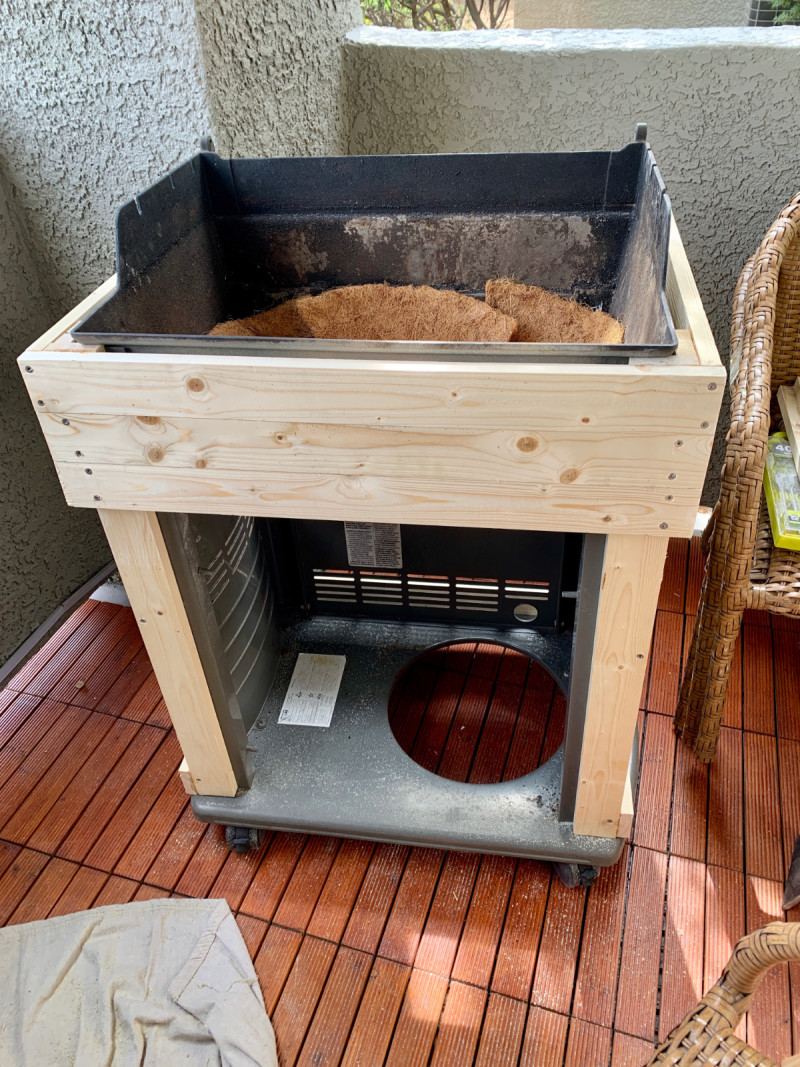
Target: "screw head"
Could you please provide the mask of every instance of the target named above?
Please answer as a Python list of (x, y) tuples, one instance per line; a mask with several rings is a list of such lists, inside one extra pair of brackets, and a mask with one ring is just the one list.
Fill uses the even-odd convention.
[(707, 429), (710, 425), (708, 421), (703, 421), (701, 424), (701, 428), (706, 429)]
[(33, 373), (33, 369), (31, 366), (27, 366), (24, 368), (27, 373)]
[(660, 523), (660, 529), (668, 529), (668, 524), (667, 522), (664, 522)]
[(708, 384), (708, 390), (711, 391), (715, 391), (717, 388), (717, 383), (712, 382)]
[(66, 426), (70, 426), (70, 422), (67, 418), (63, 418), (62, 420), (62, 424)]
[(37, 405), (40, 406), (44, 406), (45, 403), (44, 400), (39, 399), (38, 401), (37, 399)]
[(86, 467), (85, 472), (87, 475), (92, 475), (93, 472), (91, 468), (87, 468)]
[(677, 474), (675, 472), (671, 472), (668, 476), (669, 480), (674, 480), (677, 478)]
[(94, 495), (93, 499), (96, 501), (100, 501), (102, 499), (101, 496), (97, 495)]
[(684, 443), (684, 441), (679, 439), (680, 440), (676, 440), (675, 445), (678, 449), (679, 448), (683, 447)]

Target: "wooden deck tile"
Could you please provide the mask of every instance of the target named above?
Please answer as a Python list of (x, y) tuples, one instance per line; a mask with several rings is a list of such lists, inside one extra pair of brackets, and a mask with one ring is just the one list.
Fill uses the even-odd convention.
[(450, 976), (464, 926), (481, 860), (477, 853), (451, 852), (447, 854), (415, 958), (415, 967), (440, 975)]
[(491, 983), (492, 990), (505, 996), (527, 1001), (530, 996), (533, 976), (549, 892), (552, 867), (548, 864), (522, 859), (517, 865)]
[(687, 578), (685, 609), (686, 614), (693, 617), (697, 612), (706, 560), (707, 558), (701, 550), (701, 541), (700, 537), (693, 537), (689, 543)]
[(407, 753), (411, 752), (439, 675), (436, 669), (421, 660), (409, 668), (402, 692), (397, 699), (390, 718), (393, 733), (400, 747)]
[(779, 792), (781, 808), (783, 844), (783, 867), (781, 876), (782, 880), (788, 872), (791, 861), (795, 840), (800, 833), (800, 742), (782, 738), (778, 740)]
[(289, 833), (276, 833), (272, 839), (240, 905), (240, 910), (267, 921), (271, 921), (294, 871), (308, 839), (305, 835)]
[(0, 840), (0, 876), (1, 878), (21, 851), (21, 847), (10, 843)]
[(458, 1067), (472, 1063), (481, 1029), (487, 997), (487, 991), (451, 981), (447, 993), (430, 1067)]
[(359, 1067), (370, 1063), (382, 1064), (385, 1058), (410, 975), (410, 968), (380, 957), (375, 959), (350, 1035), (345, 1053), (341, 1061), (342, 1067)]
[(743, 668), (743, 726), (745, 730), (775, 735), (775, 699), (773, 677), (772, 646), (772, 634), (770, 629), (762, 626), (743, 625), (741, 633)]
[(439, 1024), (449, 980), (442, 975), (414, 969), (410, 975), (399, 1017), (391, 1041), (385, 1067), (427, 1067), (432, 1047)]
[(207, 826), (195, 817), (191, 807), (188, 803), (180, 818), (143, 878), (147, 883), (169, 889), (174, 889), (207, 830)]
[(617, 864), (602, 870), (596, 882), (589, 891), (572, 1010), (574, 1016), (609, 1028), (613, 1024), (625, 907), (629, 856), (627, 846)]
[(46, 664), (51, 661), (55, 654), (78, 629), (82, 628), (90, 616), (101, 603), (90, 598), (73, 611), (55, 632), (45, 643), (23, 666), (7, 684), (10, 690), (23, 691), (33, 680)]
[(703, 977), (705, 925), (704, 907), (706, 870), (704, 864), (677, 856), (671, 856), (668, 865), (663, 971), (659, 1018), (658, 1040), (662, 1042), (687, 1013), (700, 999), (704, 992)]
[(410, 850), (407, 846), (378, 844), (375, 849), (366, 875), (342, 939), (343, 944), (372, 953), (376, 952), (404, 870)]
[[(792, 1054), (792, 1016), (788, 968), (783, 964), (769, 970), (758, 989), (747, 1015), (747, 1039), (758, 1051), (779, 1063)], [(746, 877), (746, 921), (747, 933), (756, 930), (773, 921), (784, 919), (781, 903), (783, 892), (783, 884), (762, 878)]]
[(59, 682), (68, 669), (73, 665), (105, 628), (123, 609), (110, 603), (100, 602), (84, 621), (61, 646), (50, 659), (44, 661), (34, 676), (25, 682), (25, 691), (33, 695), (46, 696)]
[[(272, 842), (272, 834), (268, 832), (259, 849), (245, 853), (230, 852), (208, 894), (210, 898), (226, 899), (232, 911), (243, 910), (247, 913), (247, 909), (242, 908), (242, 904), (255, 875), (264, 857)], [(266, 921), (266, 915), (256, 915), (256, 917)]]
[[(271, 1016), (278, 1002), (303, 940), (303, 936), (298, 932), (271, 925), (254, 960), (254, 964), (264, 999), (267, 1012)], [(311, 943), (318, 943), (318, 939), (314, 939)]]
[(734, 656), (731, 666), (724, 710), (722, 724), (737, 729), (742, 729), (744, 710), (744, 685), (743, 640), (740, 632), (734, 648)]
[[(207, 896), (229, 854), (225, 841), (224, 827), (212, 824), (207, 827), (174, 889), (191, 897), (203, 897)], [(263, 919), (266, 916), (255, 916)], [(249, 909), (243, 909), (253, 914)]]
[(671, 719), (666, 716), (650, 713), (645, 716), (644, 740), (641, 749), (639, 783), (634, 817), (633, 838), (635, 844), (660, 851), (667, 851), (671, 810), (670, 800), (673, 788), (673, 771), (675, 755), (676, 737)]
[(585, 1067), (589, 1064), (607, 1065), (611, 1050), (611, 1044), (612, 1034), (611, 1030), (579, 1019), (573, 1019), (570, 1025), (564, 1067)]
[(123, 707), (120, 713), (122, 717), (135, 721), (144, 722), (148, 721), (154, 709), (161, 700), (161, 691), (155, 676), (151, 671), (136, 691), (132, 693), (129, 700)]
[(56, 851), (63, 858), (83, 862), (90, 850), (127, 797), (129, 791), (164, 739), (163, 732), (144, 726), (138, 730), (118, 762), (109, 772), (102, 784), (96, 791)]
[(479, 642), (476, 647), (475, 657), (470, 668), (470, 674), (492, 680), (496, 679), (501, 664), (504, 648), (495, 642)]
[(85, 858), (86, 864), (108, 871), (112, 871), (139, 828), (170, 777), (176, 774), (182, 756), (175, 736), (171, 734), (164, 739), (155, 754), (136, 780), (136, 785), (122, 802)]
[(517, 1067), (526, 1022), (527, 1004), (491, 992), (486, 1009), (475, 1062), (476, 1067)]
[(373, 961), (370, 955), (342, 946), (336, 956), (297, 1062), (299, 1067), (336, 1067), (342, 1057)]
[(45, 919), (78, 871), (77, 865), (53, 857), (42, 869), (32, 886), (28, 889), (19, 904), (7, 920), (8, 926)]
[[(108, 878), (107, 873), (86, 867), (79, 867), (58, 899), (49, 912), (47, 917), (51, 918), (56, 916), (70, 914), (89, 909), (103, 888)], [(52, 860), (60, 863), (65, 861)]]
[(0, 925), (5, 925), (36, 881), (40, 873), (50, 859), (47, 855), (28, 849), (21, 849), (6, 869), (0, 881)]
[(157, 899), (168, 899), (171, 895), (169, 891), (160, 888), (142, 884), (137, 889), (133, 897), (133, 901), (139, 902)]
[(467, 781), (477, 784), (495, 783), (501, 781), (517, 719), (523, 691), (521, 687), (498, 683), (494, 690)]
[(418, 731), (409, 754), (413, 760), (426, 769), (435, 771), (440, 763), (465, 682), (464, 676), (451, 671), (442, 670), (429, 700), (424, 723)]
[(493, 684), (490, 680), (469, 675), (454, 717), (437, 772), (440, 776), (453, 780), (462, 782), (467, 780), (488, 708), (488, 704), (493, 690)]
[[(17, 797), (17, 807), (0, 832), (5, 839), (22, 844), (26, 843), (40, 824), (49, 818), (49, 812), (72, 781), (80, 772), (87, 753), (92, 753), (101, 743), (113, 724), (109, 717), (90, 713), (87, 719), (54, 760), (36, 786), (32, 790), (23, 782), (21, 792), (13, 793), (14, 779), (8, 782), (4, 790)], [(0, 801), (0, 820), (5, 812)]]
[(788, 629), (773, 629), (775, 698), (776, 706), (777, 732), (780, 737), (800, 740), (800, 685), (798, 685), (798, 663), (800, 663), (800, 628)]
[(744, 859), (743, 776), (742, 733), (723, 726), (720, 731), (716, 756), (709, 769), (709, 786), (707, 844), (707, 862), (711, 865), (742, 869)]
[(493, 972), (496, 955), (502, 932), (516, 867), (516, 861), (509, 857), (485, 855), (482, 859), (465, 924), (452, 972), (453, 979), (484, 988), (488, 988)]
[(168, 840), (179, 818), (188, 805), (189, 801), (179, 777), (175, 775), (168, 779), (166, 785), (152, 807), (114, 869), (114, 873), (137, 880), (144, 880), (152, 861), (152, 856), (160, 851)]
[(444, 859), (444, 854), (441, 850), (414, 848), (411, 852), (397, 891), (378, 951), (379, 955), (410, 967), (414, 960)]
[(668, 545), (663, 577), (658, 600), (658, 609), (683, 614), (684, 610), (686, 582), (687, 578), (689, 542), (683, 539), (671, 538)]
[(148, 715), (147, 720), (148, 724), (167, 730), (171, 728), (171, 720), (166, 705), (163, 698), (159, 698), (150, 714)]
[(100, 743), (94, 750), (84, 755), (78, 762), (78, 772), (56, 798), (47, 812), (46, 816), (33, 831), (28, 840), (29, 846), (53, 854), (69, 832), (109, 774), (114, 772), (118, 762), (132, 743), (136, 734), (140, 728), (138, 724), (118, 720), (113, 722)]
[(673, 717), (677, 703), (681, 669), (684, 622), (683, 617), (673, 612), (658, 611), (652, 641), (650, 678), (646, 710)]
[[(38, 742), (31, 747), (27, 733), (18, 746), (13, 743), (5, 747), (0, 755), (0, 778), (3, 782), (0, 792), (0, 825), (4, 825), (29, 794), (48, 772), (65, 747), (83, 726), (90, 714), (86, 710), (67, 707), (45, 701), (39, 707), (33, 716), (46, 715), (52, 710), (53, 722), (50, 728)], [(13, 767), (13, 774), (4, 774)]]
[(527, 675), (531, 661), (528, 656), (514, 649), (505, 648), (497, 677), (498, 684), (517, 685), (521, 688), (525, 686)]
[(664, 904), (667, 858), (664, 854), (641, 848), (634, 848), (626, 913), (615, 1027), (630, 1034), (650, 1041), (654, 1036)]
[(138, 884), (130, 880), (111, 875), (93, 902), (92, 907), (95, 908), (108, 905), (114, 905), (127, 903), (132, 900), (138, 888)]
[(533, 1004), (565, 1014), (569, 1014), (579, 950), (586, 898), (586, 889), (567, 889), (560, 880), (554, 877), (552, 881), (545, 919), (534, 976), (531, 1000)]
[(770, 879), (782, 881), (784, 874), (783, 847), (778, 790), (777, 742), (775, 737), (744, 732), (745, 861), (747, 873)]
[(344, 839), (341, 845), (309, 922), (307, 932), (312, 935), (336, 942), (341, 940), (355, 902), (362, 885), (375, 848), (374, 842)]
[(130, 608), (120, 608), (119, 612), (83, 654), (71, 664), (58, 683), (49, 694), (50, 698), (83, 707), (93, 709), (110, 687), (141, 645), (141, 640)]
[(676, 745), (676, 751), (669, 849), (671, 853), (699, 861), (705, 862), (708, 812), (708, 793), (709, 765), (698, 761), (690, 747), (679, 740)]
[[(705, 942), (703, 991), (705, 992), (718, 981), (736, 943), (745, 934), (745, 887), (743, 873), (726, 868), (707, 866), (706, 872), (705, 917)], [(735, 1032), (744, 1040), (746, 1035), (743, 1021)]]
[(654, 1052), (654, 1043), (621, 1033), (616, 1031), (613, 1038), (612, 1056), (610, 1067), (641, 1067), (649, 1061)]
[[(37, 697), (22, 693), (16, 693), (11, 690), (4, 690), (2, 695), (5, 699), (3, 712), (0, 716), (0, 749), (7, 745), (32, 718), (33, 714), (42, 702), (43, 698)], [(49, 717), (46, 712), (41, 717), (44, 733), (49, 726)]]
[[(134, 654), (121, 672), (114, 676), (112, 683), (99, 701), (98, 711), (119, 717), (131, 700), (132, 694), (136, 694), (145, 681), (153, 674), (147, 651), (143, 646), (137, 629), (131, 632), (129, 643), (135, 650)], [(82, 695), (85, 691), (81, 690), (78, 695)]]
[(468, 673), (474, 658), (476, 647), (475, 643), (464, 642), (452, 644), (446, 647), (441, 665), (443, 669), (463, 675)]
[(568, 1017), (534, 1006), (529, 1012), (519, 1067), (563, 1067), (569, 1021)]
[(502, 780), (509, 781), (520, 777), (540, 765), (542, 749), (556, 689), (553, 678), (537, 664), (532, 664), (528, 677), (528, 684), (524, 692), (517, 719), (516, 727), (509, 750)]
[(237, 914), (236, 921), (251, 959), (255, 958), (259, 950), (269, 928), (269, 924), (253, 917), (241, 914)]
[(314, 836), (309, 838), (292, 875), (274, 917), (275, 923), (289, 928), (305, 931), (337, 854), (341, 842), (338, 838)]

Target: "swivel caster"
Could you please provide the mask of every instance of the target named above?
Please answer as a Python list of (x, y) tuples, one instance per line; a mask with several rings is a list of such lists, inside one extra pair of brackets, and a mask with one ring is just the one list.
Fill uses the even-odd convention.
[(232, 826), (225, 826), (225, 838), (227, 847), (232, 851), (243, 853), (258, 849), (262, 844), (264, 837), (264, 831), (256, 828)]
[(553, 866), (558, 877), (567, 888), (588, 887), (594, 883), (599, 873), (599, 868), (593, 866), (581, 865), (576, 863), (556, 862)]

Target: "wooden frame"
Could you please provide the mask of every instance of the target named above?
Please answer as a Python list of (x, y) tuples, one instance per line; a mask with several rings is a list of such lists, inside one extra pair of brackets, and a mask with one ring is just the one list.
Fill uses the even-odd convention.
[[(158, 568), (166, 622), (159, 622), (157, 639), (143, 633), (185, 754), (184, 779), (196, 792), (231, 795), (232, 781), (214, 734), (199, 659), (195, 662), (169, 565), (158, 544), (155, 515), (161, 511), (237, 514), (603, 533), (609, 536), (575, 817), (577, 832), (611, 837), (626, 829), (625, 781), (667, 537), (691, 537), (726, 379), (676, 226), (672, 226), (667, 291), (680, 342), (675, 357), (633, 358), (628, 365), (428, 363), (286, 356), (207, 356), (111, 353), (73, 343), (68, 330), (110, 293), (113, 279), (19, 357), (22, 372), (69, 504), (99, 508), (135, 610), (151, 617), (148, 567)], [(138, 524), (148, 531), (148, 545), (137, 559)], [(183, 675), (179, 683), (170, 677), (177, 654)]]

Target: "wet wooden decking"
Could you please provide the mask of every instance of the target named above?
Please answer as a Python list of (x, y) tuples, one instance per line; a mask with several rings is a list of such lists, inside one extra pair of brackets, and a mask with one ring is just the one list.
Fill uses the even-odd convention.
[[(545, 863), (281, 833), (270, 834), (258, 854), (229, 855), (219, 830), (194, 820), (178, 778), (179, 750), (130, 610), (94, 599), (82, 606), (0, 695), (0, 923), (18, 923), (106, 904), (170, 895), (226, 897), (239, 919), (275, 1027), (282, 1064), (486, 1067), (638, 1067), (715, 978), (739, 935), (779, 916), (784, 875), (800, 825), (800, 623), (753, 613), (745, 622), (717, 760), (707, 769), (673, 735), (671, 717), (700, 582), (699, 544), (671, 543), (641, 714), (642, 760), (632, 841), (617, 866), (603, 872), (591, 890), (566, 890)], [(515, 777), (552, 755), (563, 732), (563, 702), (541, 671), (516, 654), (471, 645), (429, 658), (401, 688), (391, 716), (398, 741), (429, 770), (477, 783)], [(800, 1050), (800, 965), (771, 973), (741, 1033), (776, 1060)]]

